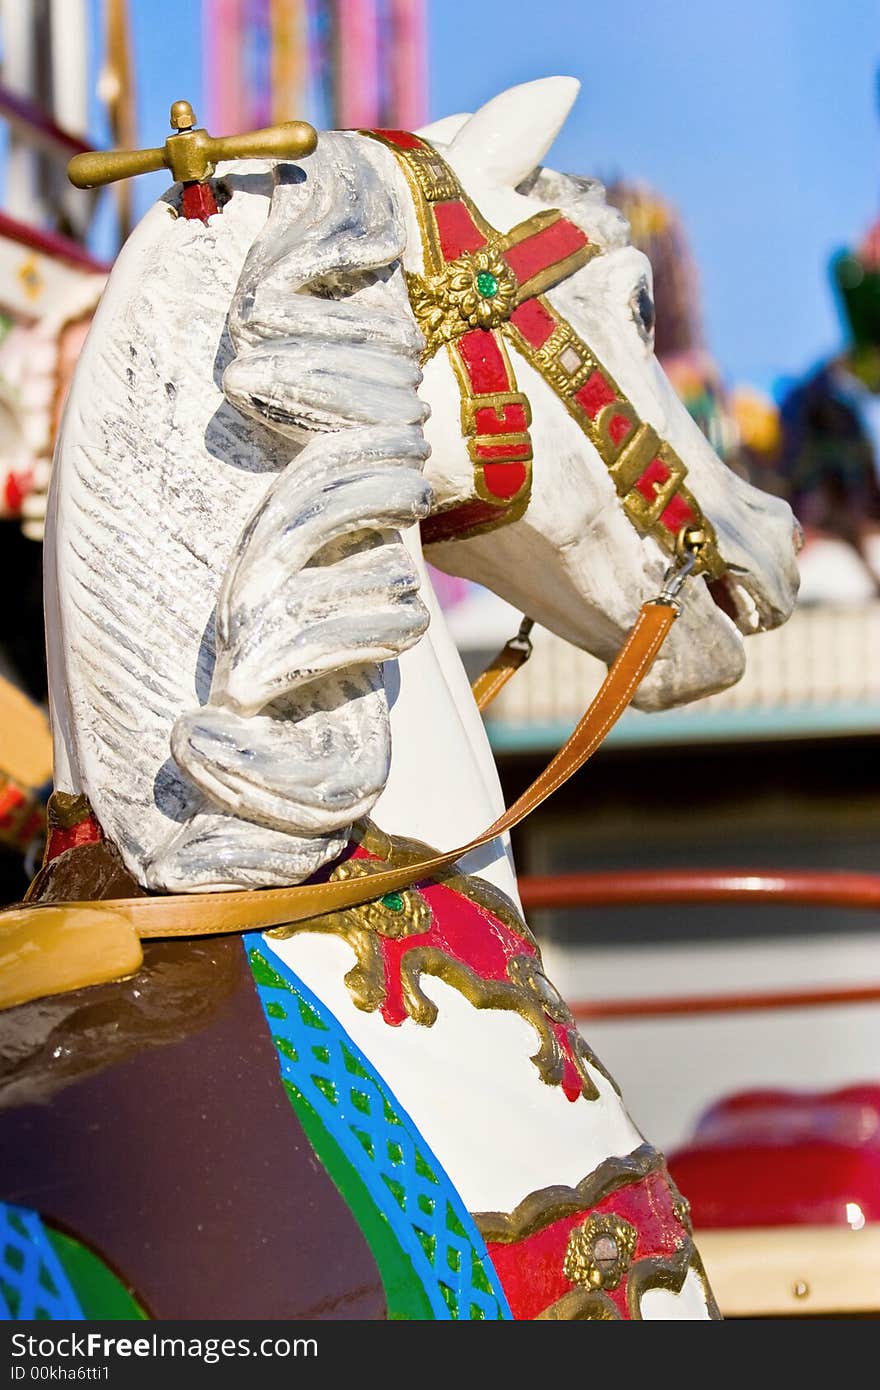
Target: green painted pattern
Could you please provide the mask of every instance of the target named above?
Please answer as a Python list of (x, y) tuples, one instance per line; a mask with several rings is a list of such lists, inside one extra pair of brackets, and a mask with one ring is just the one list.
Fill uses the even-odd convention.
[(310, 1142), (354, 1215), (377, 1262), (391, 1319), (503, 1319), (512, 1316), (482, 1239), (459, 1196), (410, 1119), (335, 1018), (277, 956), (277, 969), (267, 958), (264, 941), (256, 932), (245, 938), (248, 957), (278, 1056), (284, 1088)]
[(348, 1160), (319, 1117), (299, 1090), (291, 1083), (284, 1080), (285, 1090), (308, 1139), (352, 1213), (368, 1244), (378, 1267), (386, 1298), (389, 1320), (433, 1320), (434, 1316), (422, 1285), (389, 1225), (388, 1220), (375, 1204), (356, 1170)]
[(116, 1274), (96, 1255), (75, 1239), (47, 1226), (46, 1230), (50, 1242), (75, 1292), (86, 1319), (107, 1320), (146, 1320), (148, 1315)]

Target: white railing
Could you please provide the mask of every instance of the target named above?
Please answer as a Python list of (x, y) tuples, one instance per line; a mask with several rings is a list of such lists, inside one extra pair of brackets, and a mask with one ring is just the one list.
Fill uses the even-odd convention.
[[(690, 705), (655, 716), (628, 711), (612, 738), (633, 743), (694, 737), (707, 738), (880, 730), (880, 601), (849, 607), (804, 605), (781, 629), (747, 639), (747, 673), (735, 687)], [(601, 663), (541, 628), (534, 636), (535, 654), (493, 704), (488, 722), (493, 741), (499, 750), (548, 743), (575, 723), (600, 685), (605, 669)]]

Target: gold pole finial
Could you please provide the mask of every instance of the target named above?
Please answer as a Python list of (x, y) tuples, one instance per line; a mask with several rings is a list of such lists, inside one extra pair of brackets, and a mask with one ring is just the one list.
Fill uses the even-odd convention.
[(170, 122), (172, 129), (183, 131), (193, 128), (196, 123), (196, 118), (191, 104), (185, 100), (178, 100), (173, 103), (170, 109)]
[(308, 122), (289, 121), (279, 125), (235, 136), (215, 138), (202, 128), (194, 126), (196, 118), (189, 101), (179, 100), (171, 106), (170, 121), (174, 133), (167, 138), (163, 146), (140, 150), (93, 151), (75, 156), (68, 164), (68, 177), (75, 187), (84, 189), (97, 187), (140, 174), (167, 168), (175, 181), (187, 183), (207, 181), (213, 174), (217, 163), (221, 161), (257, 158), (299, 159), (311, 153), (317, 145), (317, 132)]

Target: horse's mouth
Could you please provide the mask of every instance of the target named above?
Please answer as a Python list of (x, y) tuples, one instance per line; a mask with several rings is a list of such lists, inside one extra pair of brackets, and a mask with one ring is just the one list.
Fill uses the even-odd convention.
[(804, 543), (802, 527), (789, 513), (788, 520), (791, 550), (787, 556), (783, 550), (776, 555), (777, 574), (771, 573), (766, 583), (751, 568), (728, 560), (728, 569), (719, 579), (707, 582), (707, 587), (716, 606), (744, 637), (776, 628), (790, 616), (796, 599), (798, 584), (796, 558)]
[(707, 583), (708, 590), (715, 604), (735, 625), (738, 630), (746, 636), (759, 631), (765, 626), (759, 606), (749, 589), (732, 572), (728, 572), (720, 578)]

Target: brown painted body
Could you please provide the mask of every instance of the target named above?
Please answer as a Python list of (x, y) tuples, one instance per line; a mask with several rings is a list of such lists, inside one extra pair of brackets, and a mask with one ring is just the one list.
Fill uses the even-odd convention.
[[(240, 937), (146, 944), (143, 970), (130, 979), (26, 1004), (0, 1014), (0, 1199), (30, 1208), (89, 1247), (117, 1272), (149, 1314), (158, 1318), (264, 1319), (383, 1318), (387, 1309), (378, 1269), (352, 1214), (316, 1157), (283, 1090), (278, 1065)], [(120, 892), (118, 872), (105, 845), (62, 855), (44, 895), (74, 897), (73, 861), (78, 858), (92, 892)]]

